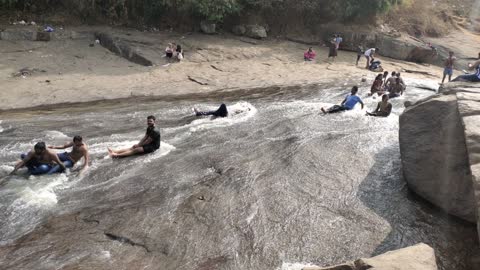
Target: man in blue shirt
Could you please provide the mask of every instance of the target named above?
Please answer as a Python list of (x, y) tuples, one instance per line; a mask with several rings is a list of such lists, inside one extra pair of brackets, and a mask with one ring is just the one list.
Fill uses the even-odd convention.
[(360, 102), (362, 110), (364, 108), (364, 104), (359, 96), (356, 95), (358, 91), (358, 87), (357, 86), (353, 86), (351, 92), (351, 94), (347, 95), (340, 105), (335, 105), (327, 110), (326, 110), (322, 107), (321, 109), (324, 114), (331, 113), (335, 113), (347, 110), (352, 110), (358, 102), (359, 104)]

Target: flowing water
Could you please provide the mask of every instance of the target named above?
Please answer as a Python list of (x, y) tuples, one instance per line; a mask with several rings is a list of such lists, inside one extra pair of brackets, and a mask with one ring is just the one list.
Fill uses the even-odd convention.
[[(440, 269), (469, 269), (470, 252), (478, 247), (475, 226), (447, 216), (409, 192), (402, 177), (398, 138), (398, 118), (402, 111), (404, 99), (415, 100), (432, 95), (432, 91), (410, 87), (405, 97), (392, 101), (395, 110), (389, 118), (366, 117), (360, 109), (338, 114), (323, 116), (319, 108), (340, 102), (349, 91), (348, 87), (331, 87), (319, 85), (301, 88), (271, 88), (157, 101), (118, 102), (100, 103), (95, 106), (42, 111), (35, 114), (0, 114), (0, 176), (3, 182), (0, 188), (0, 269), (298, 269), (305, 264), (328, 265), (374, 255), (423, 242), (434, 247)], [(89, 146), (92, 162), (89, 172), (81, 177), (75, 170), (52, 176), (8, 176), (20, 154), (29, 150), (36, 141), (45, 141), (49, 144), (63, 144), (76, 134), (82, 135)], [(146, 115), (155, 114), (162, 134), (161, 150), (149, 155), (115, 160), (108, 158), (106, 147), (126, 148), (137, 142), (145, 133)], [(224, 119), (194, 118), (189, 108), (213, 109), (219, 105), (219, 100), (227, 103), (231, 115)], [(361, 88), (361, 95), (371, 111), (378, 101), (366, 96), (367, 88)]]

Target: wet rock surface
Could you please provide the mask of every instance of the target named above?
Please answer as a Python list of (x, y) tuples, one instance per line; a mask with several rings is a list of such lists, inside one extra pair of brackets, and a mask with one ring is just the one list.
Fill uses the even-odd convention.
[(386, 253), (372, 258), (364, 259), (359, 259), (351, 263), (329, 267), (324, 268), (318, 267), (305, 267), (301, 270), (368, 270), (366, 269), (379, 270), (438, 270), (437, 266), (434, 251), (432, 248), (427, 245), (422, 243), (417, 245)]
[[(289, 88), (275, 87), (215, 94), (168, 101), (102, 104), (76, 110), (55, 110), (36, 115), (12, 117), (0, 124), (4, 129), (0, 137), (0, 161), (8, 167), (0, 167), (0, 173), (8, 173), (21, 151), (28, 151), (36, 140), (44, 140), (53, 144), (65, 143), (74, 134), (81, 133), (89, 146), (92, 159), (91, 169), (85, 177), (80, 177), (73, 170), (70, 174), (30, 178), (14, 177), (0, 189), (0, 268), (17, 269), (277, 269), (285, 263), (305, 262), (317, 265), (332, 265), (380, 254), (422, 242), (434, 247), (440, 269), (472, 270), (469, 259), (478, 246), (475, 226), (444, 216), (434, 208), (410, 194), (401, 176), (400, 154), (398, 148), (398, 115), (403, 111), (402, 100), (393, 100), (395, 110), (388, 119), (367, 118), (360, 109), (341, 114), (322, 116), (319, 108), (340, 102), (349, 91), (346, 87), (331, 88), (327, 85), (316, 85), (308, 88)], [(106, 156), (106, 147), (130, 147), (145, 133), (145, 115), (157, 115), (162, 135), (162, 147), (155, 154), (113, 161)], [(216, 109), (220, 99), (228, 105), (231, 115), (224, 119), (198, 119), (189, 114), (191, 108)], [(432, 93), (412, 87), (407, 94), (415, 101)], [(369, 89), (362, 87), (362, 96), (368, 108), (376, 107), (377, 101), (365, 96)]]

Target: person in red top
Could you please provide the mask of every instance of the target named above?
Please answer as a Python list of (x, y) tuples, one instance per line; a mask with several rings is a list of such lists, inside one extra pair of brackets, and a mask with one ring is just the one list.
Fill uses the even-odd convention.
[(310, 48), (304, 53), (304, 60), (307, 61), (313, 61), (315, 58), (316, 54), (314, 50), (313, 51), (312, 47), (308, 47)]

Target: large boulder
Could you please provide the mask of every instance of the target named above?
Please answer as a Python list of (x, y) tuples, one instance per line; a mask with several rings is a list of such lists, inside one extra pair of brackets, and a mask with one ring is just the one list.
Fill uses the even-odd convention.
[(444, 95), (440, 94), (419, 102), (407, 108), (400, 118), (400, 147), (404, 176), (409, 188), (422, 197), (443, 209), (449, 213), (471, 222), (476, 222), (477, 209), (472, 188), (472, 180), (465, 138), (464, 128), (459, 110), (457, 94)]
[(374, 257), (367, 259), (359, 259), (353, 262), (340, 265), (323, 268), (317, 267), (304, 267), (303, 270), (364, 270), (368, 269), (375, 270), (438, 270), (434, 251), (431, 247), (422, 243), (417, 245), (393, 251)]
[(111, 36), (110, 34), (102, 32), (95, 33), (95, 37), (99, 40), (101, 45), (109, 50), (122, 57), (132, 62), (145, 66), (151, 66), (153, 65), (152, 61), (151, 61), (142, 55), (120, 38)]
[(1, 32), (0, 33), (0, 39), (2, 40), (15, 41), (24, 40), (33, 41), (37, 40), (37, 31), (35, 30), (26, 28), (26, 29), (13, 28), (11, 29), (7, 29)]
[(215, 34), (216, 32), (216, 24), (211, 22), (205, 21), (201, 21), (200, 26), (202, 32), (208, 34)]
[(258, 25), (247, 25), (245, 26), (246, 30), (245, 35), (252, 38), (258, 39), (262, 39), (267, 37), (267, 31), (265, 27)]
[(246, 27), (243, 25), (237, 25), (232, 28), (232, 32), (237, 35), (241, 35), (239, 36), (245, 35), (246, 31)]

